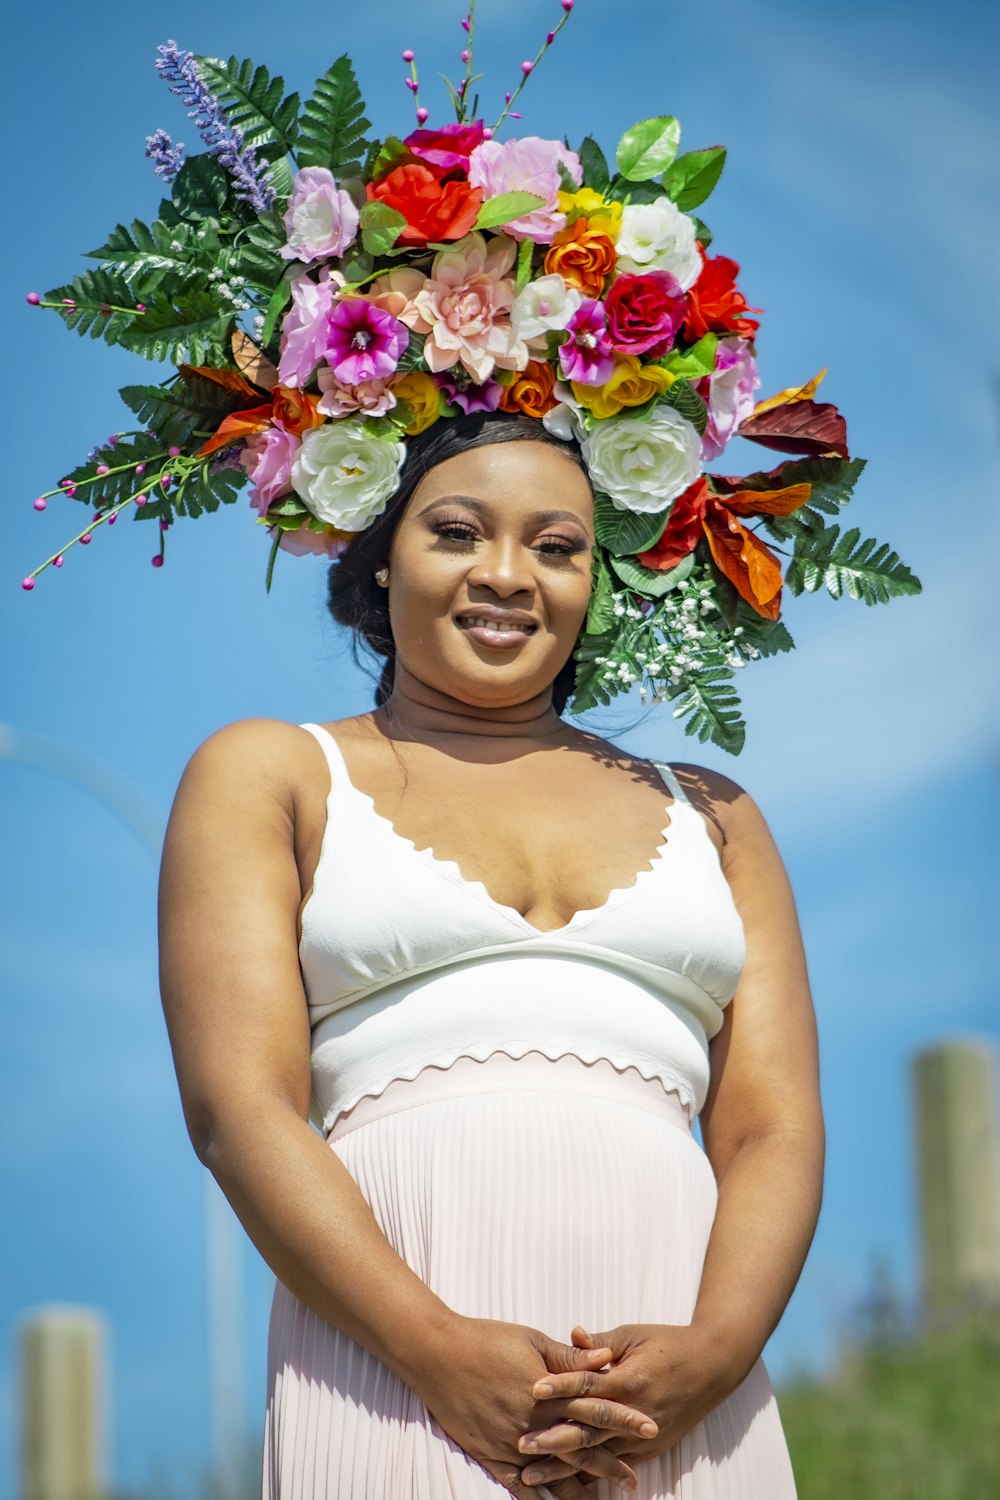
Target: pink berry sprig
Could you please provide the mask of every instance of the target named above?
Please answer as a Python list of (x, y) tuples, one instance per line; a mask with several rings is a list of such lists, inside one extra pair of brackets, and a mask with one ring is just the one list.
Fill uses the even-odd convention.
[(410, 71), (405, 81), (407, 87), (413, 94), (418, 124), (422, 126), (426, 121), (429, 115), (428, 110), (419, 104), (419, 82), (414, 51), (408, 47), (402, 54), (402, 60), (408, 64)]
[(528, 78), (534, 71), (543, 56), (569, 18), (574, 8), (575, 0), (560, 0), (563, 14), (557, 25), (549, 31), (535, 59), (524, 61), (521, 65), (522, 78), (514, 92), (505, 94), (505, 108), (496, 123), (492, 128), (491, 135), (495, 135), (500, 126), (510, 113), (514, 119), (522, 117), (511, 111), (511, 106), (516, 100)]
[(88, 302), (79, 303), (73, 298), (64, 298), (59, 301), (48, 301), (41, 298), (37, 292), (32, 291), (27, 294), (25, 299), (30, 305), (71, 311), (82, 310), (96, 312), (101, 316), (109, 316), (116, 311), (130, 315), (145, 313), (147, 309), (144, 304), (139, 303), (132, 307), (124, 307), (107, 303), (100, 304)]

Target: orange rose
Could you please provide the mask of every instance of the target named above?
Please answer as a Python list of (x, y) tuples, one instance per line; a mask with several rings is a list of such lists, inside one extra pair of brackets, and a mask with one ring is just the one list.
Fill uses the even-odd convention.
[(554, 395), (555, 373), (550, 363), (531, 360), (523, 372), (516, 374), (511, 384), (504, 386), (499, 409), (510, 412), (522, 411), (539, 419), (558, 404)]
[(591, 229), (589, 220), (585, 216), (556, 234), (545, 258), (545, 271), (550, 274), (559, 274), (570, 285), (580, 290), (587, 297), (600, 298), (606, 278), (614, 269), (616, 262), (616, 251), (614, 243), (607, 235)]
[(401, 213), (407, 222), (397, 242), (400, 247), (408, 245), (419, 246), (430, 242), (460, 240), (472, 229), (483, 202), (484, 193), (481, 188), (471, 187), (465, 178), (446, 181), (424, 164), (412, 163), (397, 167), (379, 182), (365, 185), (369, 201), (381, 201)]
[(290, 387), (279, 384), (273, 390), (273, 419), (288, 431), (300, 436), (308, 429), (321, 425), (326, 419), (317, 409), (321, 397), (307, 393), (298, 388)]

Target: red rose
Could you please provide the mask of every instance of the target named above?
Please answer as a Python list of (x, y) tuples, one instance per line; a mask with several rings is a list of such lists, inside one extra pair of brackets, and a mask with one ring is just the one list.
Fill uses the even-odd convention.
[(403, 215), (407, 223), (399, 238), (398, 245), (422, 245), (431, 242), (461, 239), (472, 229), (483, 201), (483, 189), (471, 187), (465, 179), (443, 181), (431, 168), (419, 163), (399, 166), (380, 182), (367, 184), (367, 198), (385, 203)]
[(444, 171), (449, 171), (457, 167), (467, 171), (471, 152), (482, 143), (484, 138), (484, 122), (481, 120), (467, 124), (453, 123), (436, 130), (416, 129), (403, 142), (413, 156)]
[(746, 311), (763, 312), (758, 308), (749, 308), (742, 293), (735, 289), (735, 278), (739, 270), (739, 264), (724, 256), (707, 258), (701, 241), (696, 241), (698, 252), (702, 259), (703, 269), (697, 281), (688, 293), (689, 308), (684, 327), (684, 337), (694, 343), (710, 330), (725, 333), (733, 333), (752, 340), (760, 321), (742, 316)]
[(654, 547), (637, 555), (637, 561), (647, 568), (665, 571), (672, 568), (693, 550), (702, 533), (706, 505), (709, 495), (707, 483), (703, 475), (677, 497), (663, 532)]
[(673, 346), (677, 331), (688, 310), (688, 303), (676, 278), (667, 270), (656, 270), (648, 273), (621, 276), (612, 286), (604, 299), (609, 333), (614, 347), (619, 351), (635, 356), (645, 354), (653, 360), (665, 356)]

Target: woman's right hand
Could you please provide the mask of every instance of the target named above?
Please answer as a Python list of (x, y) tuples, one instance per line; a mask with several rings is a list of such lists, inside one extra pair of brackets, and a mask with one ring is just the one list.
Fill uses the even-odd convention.
[[(560, 1420), (562, 1404), (553, 1398), (538, 1400), (531, 1395), (534, 1383), (553, 1371), (598, 1370), (612, 1359), (610, 1349), (584, 1349), (561, 1342), (530, 1326), (457, 1315), (440, 1347), (445, 1352), (423, 1366), (416, 1390), (435, 1420), (456, 1443), (518, 1497), (538, 1500), (539, 1490), (520, 1481), (520, 1472), (532, 1459), (517, 1448), (522, 1434)], [(628, 1490), (635, 1487), (636, 1475), (629, 1465), (601, 1445), (614, 1435), (652, 1436), (656, 1427), (643, 1412), (616, 1402), (594, 1399), (591, 1411), (582, 1412), (580, 1398), (574, 1399), (574, 1420), (587, 1422), (595, 1431), (590, 1447), (575, 1451), (573, 1459), (583, 1474), (607, 1478)], [(551, 1487), (561, 1500), (584, 1500), (591, 1492), (579, 1481), (568, 1477)]]

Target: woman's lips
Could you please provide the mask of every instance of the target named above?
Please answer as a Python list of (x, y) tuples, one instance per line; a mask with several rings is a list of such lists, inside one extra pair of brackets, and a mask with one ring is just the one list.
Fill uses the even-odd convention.
[(455, 624), (465, 633), (478, 643), (493, 649), (507, 649), (525, 642), (538, 627), (521, 624), (505, 624), (501, 622), (486, 624), (481, 618), (471, 617), (458, 617)]

